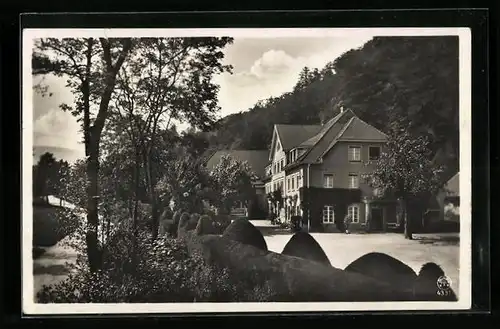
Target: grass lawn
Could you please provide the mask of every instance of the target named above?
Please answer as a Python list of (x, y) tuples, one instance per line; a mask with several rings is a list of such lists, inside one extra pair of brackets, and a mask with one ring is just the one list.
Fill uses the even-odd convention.
[[(427, 262), (434, 262), (442, 267), (446, 274), (452, 281), (452, 287), (458, 295), (459, 273), (459, 247), (458, 234), (427, 234), (415, 235), (413, 240), (405, 240), (402, 234), (393, 233), (373, 234), (352, 234), (330, 233), (313, 233), (311, 234), (322, 247), (331, 262), (332, 266), (343, 269), (353, 261), (366, 253), (375, 252), (385, 253), (402, 261), (414, 269), (417, 273), (422, 265)], [(272, 235), (266, 232), (264, 236), (269, 250), (280, 253), (293, 234), (280, 234)]]

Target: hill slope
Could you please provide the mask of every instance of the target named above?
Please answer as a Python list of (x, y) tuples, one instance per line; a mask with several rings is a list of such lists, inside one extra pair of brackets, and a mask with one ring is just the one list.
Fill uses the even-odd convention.
[(229, 148), (234, 149), (266, 149), (271, 141), (273, 124), (318, 124), (332, 117), (339, 112), (340, 106), (351, 109), (362, 119), (383, 131), (388, 131), (390, 121), (402, 118), (409, 122), (409, 128), (416, 134), (426, 134), (431, 137), (433, 154), (436, 162), (447, 166), (447, 175), (451, 177), (458, 169), (459, 149), (459, 95), (458, 36), (427, 36), (423, 37), (376, 37), (358, 49), (351, 50), (329, 63), (321, 70), (312, 70), (304, 68), (293, 91), (258, 103), (252, 108), (245, 112), (230, 115), (222, 119), (215, 130), (207, 135), (211, 149)]

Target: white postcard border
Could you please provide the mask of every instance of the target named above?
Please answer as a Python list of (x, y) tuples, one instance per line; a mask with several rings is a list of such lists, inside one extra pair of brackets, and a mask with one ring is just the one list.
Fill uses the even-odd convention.
[[(297, 312), (320, 311), (382, 311), (411, 310), (457, 310), (470, 309), (472, 288), (471, 277), (471, 148), (471, 33), (469, 28), (307, 28), (249, 29), (245, 28), (203, 29), (23, 29), (23, 65), (22, 70), (23, 78), (22, 141), (23, 184), (22, 233), (22, 303), (23, 313), (27, 315), (50, 314), (122, 314), (153, 313), (221, 313), (248, 312)], [(33, 96), (31, 66), (31, 56), (33, 45), (33, 39), (45, 37), (147, 37), (230, 36), (236, 38), (319, 37), (349, 37), (368, 32), (380, 36), (420, 36), (455, 35), (459, 36), (459, 47), (460, 143), (460, 257), (458, 302), (338, 302), (316, 303), (172, 303), (150, 304), (40, 304), (34, 303), (33, 294), (34, 289), (32, 247), (32, 182), (33, 112)]]

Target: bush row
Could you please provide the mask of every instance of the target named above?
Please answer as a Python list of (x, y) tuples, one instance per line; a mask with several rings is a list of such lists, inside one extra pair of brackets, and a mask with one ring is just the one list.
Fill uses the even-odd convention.
[[(405, 264), (385, 254), (374, 253), (368, 254), (351, 263), (345, 270), (332, 268), (326, 255), (315, 239), (307, 233), (297, 232), (289, 241), (280, 255), (268, 251), (264, 237), (249, 221), (240, 219), (233, 221), (216, 216), (181, 213), (173, 214), (169, 233), (153, 241), (149, 231), (142, 231), (135, 237), (127, 230), (119, 230), (108, 242), (104, 252), (102, 270), (93, 274), (84, 266), (61, 283), (51, 287), (45, 287), (37, 296), (38, 302), (85, 303), (107, 303), (127, 302), (131, 303), (184, 302), (311, 301), (315, 298), (348, 298), (345, 293), (352, 289), (359, 294), (351, 298), (366, 298), (371, 294), (377, 298), (382, 298), (376, 295), (386, 287), (403, 291), (413, 288), (417, 300), (436, 300), (436, 279), (445, 273), (435, 264), (426, 264), (418, 275)], [(336, 276), (329, 283), (322, 279), (329, 270)], [(454, 301), (454, 292), (442, 297)], [(338, 289), (338, 296), (327, 296), (333, 290)], [(354, 283), (353, 287), (344, 286)]]

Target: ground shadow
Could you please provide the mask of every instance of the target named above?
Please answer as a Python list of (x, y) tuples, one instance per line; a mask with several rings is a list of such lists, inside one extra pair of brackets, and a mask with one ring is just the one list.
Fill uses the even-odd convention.
[(459, 236), (446, 236), (436, 237), (421, 237), (417, 236), (412, 239), (416, 241), (421, 244), (437, 246), (442, 246), (459, 245), (460, 240)]
[(58, 265), (43, 266), (39, 265), (35, 265), (33, 269), (33, 274), (36, 275), (48, 274), (53, 275), (64, 275), (69, 273), (69, 269), (64, 265), (56, 264)]
[(44, 254), (46, 250), (45, 248), (37, 247), (33, 247), (32, 250), (32, 255), (33, 259), (36, 259), (40, 257)]
[(269, 237), (277, 235), (293, 235), (294, 231), (293, 233), (290, 229), (284, 228), (258, 228), (264, 237)]

